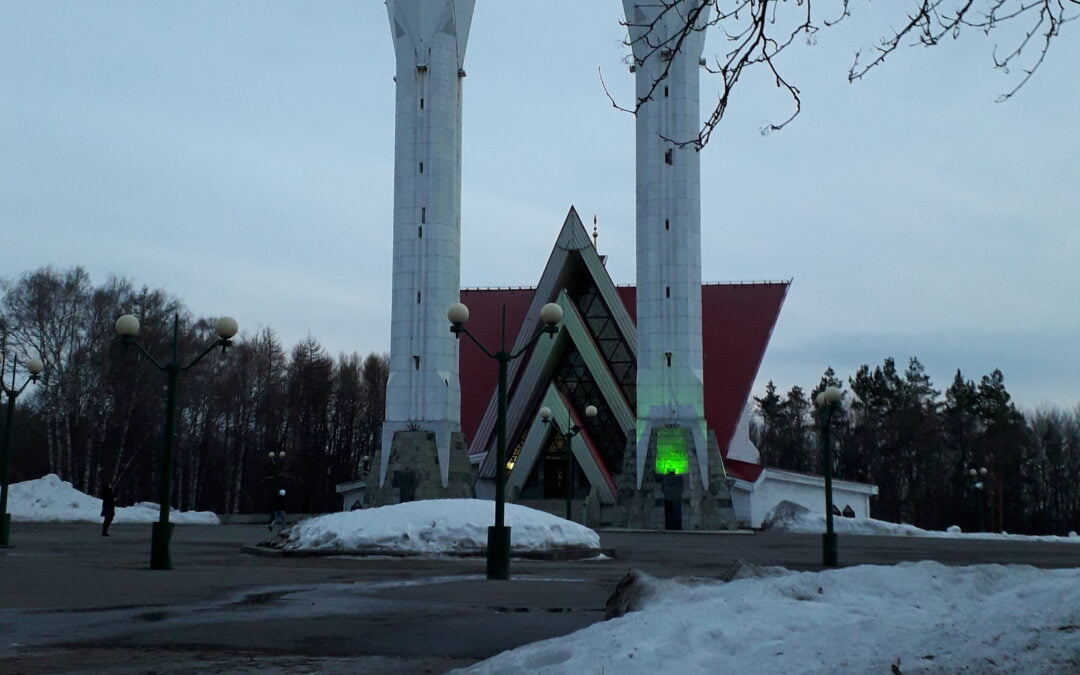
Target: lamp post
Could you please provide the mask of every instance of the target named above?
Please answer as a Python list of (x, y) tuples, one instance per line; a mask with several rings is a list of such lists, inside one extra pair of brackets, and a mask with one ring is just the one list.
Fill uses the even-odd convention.
[(842, 395), (841, 391), (836, 387), (831, 386), (826, 388), (816, 396), (815, 401), (818, 408), (818, 418), (823, 467), (823, 473), (825, 481), (826, 515), (826, 531), (823, 537), (823, 566), (828, 567), (836, 567), (838, 563), (837, 542), (833, 520), (832, 470), (831, 437), (831, 421)]
[(272, 478), (276, 478), (280, 488), (284, 488), (284, 463), (286, 456), (286, 452), (283, 450), (277, 452), (271, 451), (268, 454), (268, 458), (271, 463), (273, 470), (273, 474)]
[[(565, 449), (566, 459), (565, 477), (566, 497), (566, 520), (572, 520), (572, 493), (573, 489), (572, 472), (572, 463), (573, 459), (572, 448), (572, 439), (584, 429), (573, 423), (568, 414), (567, 430), (564, 434), (566, 445)], [(540, 409), (539, 414), (543, 424), (553, 424), (552, 411), (546, 406)], [(585, 407), (585, 417), (590, 418), (595, 418), (599, 412), (593, 404)]]
[(495, 525), (488, 528), (487, 561), (487, 579), (509, 579), (510, 539), (510, 528), (505, 526), (506, 432), (507, 386), (507, 369), (509, 362), (519, 357), (526, 351), (544, 334), (554, 337), (558, 332), (558, 326), (563, 316), (563, 309), (557, 303), (547, 303), (540, 310), (541, 319), (545, 325), (541, 331), (516, 352), (506, 351), (506, 309), (503, 305), (499, 350), (492, 353), (464, 326), (469, 317), (469, 310), (463, 303), (455, 303), (447, 310), (447, 317), (451, 324), (451, 331), (460, 339), (461, 334), (468, 336), (481, 350), (484, 354), (498, 362), (498, 381), (497, 398), (498, 402), (497, 427), (495, 513)]
[(984, 519), (984, 508), (985, 500), (983, 491), (985, 487), (985, 478), (988, 472), (986, 466), (977, 468), (969, 468), (968, 475), (971, 481), (971, 487), (974, 492), (978, 514), (979, 530), (981, 532), (985, 530)]
[(0, 366), (0, 388), (7, 396), (3, 442), (0, 452), (0, 548), (9, 546), (10, 522), (11, 518), (7, 511), (7, 506), (9, 487), (9, 473), (11, 454), (12, 430), (16, 398), (27, 387), (30, 382), (36, 382), (43, 369), (43, 364), (41, 360), (36, 358), (28, 360), (23, 364), (30, 376), (19, 388), (15, 386), (17, 360), (13, 358), (12, 363), (10, 387), (3, 383), (2, 379), (4, 367)]
[(177, 382), (180, 374), (190, 369), (217, 346), (223, 351), (232, 344), (230, 340), (238, 332), (238, 324), (233, 318), (225, 316), (218, 319), (215, 328), (218, 338), (191, 361), (183, 366), (178, 360), (178, 314), (174, 315), (173, 330), (170, 359), (164, 365), (151, 355), (135, 338), (139, 334), (140, 324), (135, 316), (128, 314), (118, 318), (114, 328), (125, 346), (134, 345), (142, 356), (167, 375), (167, 386), (160, 484), (160, 513), (158, 522), (153, 523), (150, 569), (172, 569), (169, 551), (169, 544), (172, 528), (169, 518), (171, 503), (172, 472)]

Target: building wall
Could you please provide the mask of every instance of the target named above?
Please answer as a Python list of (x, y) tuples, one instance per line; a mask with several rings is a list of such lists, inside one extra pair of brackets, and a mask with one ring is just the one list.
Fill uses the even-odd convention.
[(735, 515), (738, 526), (742, 528), (749, 527), (760, 527), (760, 522), (755, 525), (752, 514), (752, 500), (753, 484), (744, 481), (736, 480), (730, 491)]
[[(798, 482), (777, 477), (774, 472), (766, 469), (755, 485), (750, 501), (750, 522), (752, 527), (759, 528), (770, 511), (782, 501), (791, 501), (819, 513), (825, 513), (824, 477), (798, 475)], [(833, 481), (833, 501), (842, 511), (846, 504), (851, 506), (857, 517), (870, 517), (869, 495), (864, 487), (860, 490), (847, 487), (845, 482)]]

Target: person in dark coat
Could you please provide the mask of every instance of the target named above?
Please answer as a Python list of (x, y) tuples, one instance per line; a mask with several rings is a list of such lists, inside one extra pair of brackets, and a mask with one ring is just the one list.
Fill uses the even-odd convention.
[(102, 506), (101, 515), (104, 519), (101, 536), (110, 536), (108, 530), (115, 516), (115, 500), (111, 486), (107, 485), (103, 487), (102, 496)]
[(275, 524), (279, 530), (285, 528), (285, 498), (286, 492), (284, 489), (280, 489), (274, 498), (272, 520), (269, 529), (273, 531)]

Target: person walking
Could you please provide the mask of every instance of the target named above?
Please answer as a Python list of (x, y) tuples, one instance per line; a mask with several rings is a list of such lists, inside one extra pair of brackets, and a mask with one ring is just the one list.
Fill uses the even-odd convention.
[(111, 486), (105, 485), (102, 491), (102, 505), (101, 516), (104, 518), (101, 536), (110, 536), (108, 530), (115, 516), (115, 500)]
[(269, 528), (272, 532), (276, 525), (279, 531), (285, 527), (285, 501), (286, 489), (280, 489), (274, 498), (272, 520)]

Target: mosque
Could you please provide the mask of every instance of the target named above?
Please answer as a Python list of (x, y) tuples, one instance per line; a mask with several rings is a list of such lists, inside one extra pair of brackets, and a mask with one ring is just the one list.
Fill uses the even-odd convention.
[[(696, 137), (699, 124), (699, 70), (705, 30), (689, 33), (677, 51), (655, 51), (648, 46), (679, 31), (679, 16), (648, 0), (623, 0), (635, 61), (633, 69), (639, 98), (663, 81), (636, 115), (636, 286), (615, 286), (597, 249), (595, 222), (592, 239), (573, 206), (569, 210), (540, 279), (531, 287), (491, 289), (460, 289), (461, 118), (464, 59), (475, 0), (386, 0), (396, 55), (395, 189), (390, 369), (380, 456), (370, 476), (338, 486), (346, 509), (415, 499), (493, 496), (496, 473), (504, 472), (507, 499), (571, 517), (590, 526), (713, 530), (760, 526), (768, 510), (785, 499), (811, 506), (825, 503), (823, 478), (764, 467), (749, 438), (750, 391), (791, 282), (703, 284), (701, 277), (700, 161), (696, 149), (667, 140)], [(472, 342), (451, 331), (446, 309), (459, 301), (469, 308), (468, 333), (492, 349), (519, 355), (507, 364), (505, 465), (497, 461), (497, 363)], [(877, 487), (834, 480), (834, 501), (865, 517)], [(547, 330), (540, 309), (551, 302), (562, 308), (562, 320)]]

